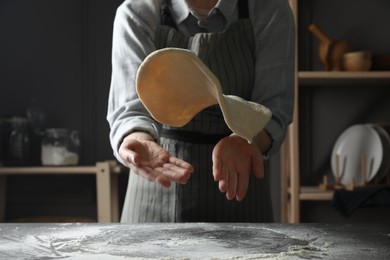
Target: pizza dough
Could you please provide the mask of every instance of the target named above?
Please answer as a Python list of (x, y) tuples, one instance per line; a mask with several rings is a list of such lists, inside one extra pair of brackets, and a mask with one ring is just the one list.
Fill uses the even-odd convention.
[(141, 101), (154, 119), (163, 124), (176, 127), (181, 127), (188, 123), (194, 116), (202, 110), (212, 105), (219, 104), (223, 113), (224, 119), (230, 129), (236, 134), (244, 138), (251, 143), (254, 136), (263, 129), (271, 117), (271, 111), (267, 108), (257, 103), (247, 101), (237, 96), (231, 95), (224, 95), (219, 81), (216, 77), (200, 59), (191, 51), (183, 49), (173, 48), (167, 48), (155, 51), (148, 55), (139, 68), (136, 80), (137, 93)]

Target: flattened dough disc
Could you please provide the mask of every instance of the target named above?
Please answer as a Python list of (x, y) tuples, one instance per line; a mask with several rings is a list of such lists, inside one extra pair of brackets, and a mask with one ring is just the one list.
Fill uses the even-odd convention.
[(186, 124), (198, 113), (205, 108), (215, 104), (219, 104), (223, 113), (224, 119), (230, 129), (236, 134), (244, 138), (249, 142), (252, 142), (254, 136), (262, 130), (271, 117), (271, 111), (267, 108), (259, 104), (245, 100), (237, 96), (229, 95), (224, 95), (219, 81), (216, 77), (200, 59), (191, 51), (183, 49), (173, 48), (167, 48), (155, 51), (148, 55), (139, 68), (136, 81), (138, 95), (141, 101), (154, 119), (163, 124), (176, 127), (180, 127)]

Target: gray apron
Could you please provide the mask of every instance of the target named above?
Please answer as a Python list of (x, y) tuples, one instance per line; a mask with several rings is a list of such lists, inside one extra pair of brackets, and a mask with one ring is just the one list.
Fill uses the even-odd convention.
[[(214, 181), (212, 173), (212, 150), (219, 139), (231, 133), (224, 120), (218, 105), (203, 110), (198, 114), (184, 127), (178, 128), (163, 126), (161, 145), (173, 155), (190, 163), (194, 166), (194, 172), (186, 185), (172, 183), (169, 189), (162, 188), (158, 185), (134, 174), (130, 173), (128, 186), (121, 221), (125, 223), (152, 222), (269, 222), (273, 221), (272, 209), (269, 186), (268, 162), (265, 162), (265, 178), (259, 180), (252, 175), (246, 196), (243, 201), (239, 202), (235, 200), (227, 201), (225, 193), (219, 192), (218, 183)], [(191, 37), (185, 35), (171, 26), (162, 25), (156, 30), (155, 43), (157, 49), (172, 47), (190, 49), (201, 59), (220, 80), (224, 94), (236, 95), (249, 100), (252, 91), (254, 75), (253, 44), (253, 33), (250, 20), (246, 17), (241, 17), (226, 30), (219, 33), (198, 33)]]

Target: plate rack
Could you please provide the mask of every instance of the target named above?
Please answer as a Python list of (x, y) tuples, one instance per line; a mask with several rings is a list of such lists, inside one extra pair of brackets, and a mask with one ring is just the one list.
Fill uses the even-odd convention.
[(330, 190), (344, 189), (351, 191), (360, 189), (371, 188), (375, 188), (390, 187), (390, 172), (387, 172), (386, 176), (380, 176), (376, 175), (370, 182), (367, 182), (367, 162), (366, 157), (363, 153), (360, 157), (361, 166), (360, 179), (360, 183), (356, 183), (355, 176), (352, 176), (349, 184), (344, 186), (341, 182), (340, 163), (340, 159), (339, 155), (336, 155), (336, 168), (334, 184), (329, 182), (328, 176), (323, 176), (323, 182), (319, 185), (319, 189), (323, 191)]

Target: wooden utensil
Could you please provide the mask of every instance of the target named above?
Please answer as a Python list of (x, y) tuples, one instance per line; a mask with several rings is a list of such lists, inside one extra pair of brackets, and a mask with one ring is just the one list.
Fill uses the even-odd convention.
[(318, 49), (318, 53), (320, 61), (323, 65), (325, 71), (341, 71), (343, 66), (342, 65), (342, 61), (343, 55), (351, 50), (351, 45), (349, 41), (343, 40), (339, 40), (333, 41), (329, 36), (325, 34), (322, 30), (317, 24), (314, 23), (309, 26), (309, 30), (319, 39), (320, 43)]
[(318, 39), (320, 42), (318, 49), (318, 53), (320, 61), (323, 65), (324, 66), (324, 70), (328, 71), (330, 70), (329, 57), (330, 47), (332, 43), (332, 40), (320, 29), (318, 25), (313, 23), (309, 27), (309, 31), (313, 33)]

